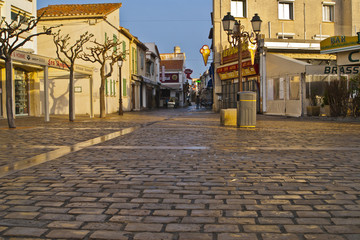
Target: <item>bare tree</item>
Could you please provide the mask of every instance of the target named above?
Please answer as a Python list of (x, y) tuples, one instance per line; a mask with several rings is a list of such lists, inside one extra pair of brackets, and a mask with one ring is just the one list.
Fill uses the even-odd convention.
[[(105, 87), (106, 79), (112, 75), (113, 69), (113, 65), (124, 58), (125, 53), (117, 50), (122, 43), (123, 42), (109, 40), (107, 37), (104, 44), (98, 43), (96, 40), (91, 42), (93, 42), (95, 46), (88, 48), (91, 53), (83, 54), (81, 56), (81, 58), (86, 61), (89, 61), (93, 63), (97, 63), (101, 64), (100, 69), (101, 84), (100, 89), (100, 118), (106, 117), (105, 100)], [(105, 72), (106, 64), (109, 63), (110, 70), (106, 73)]]
[(84, 44), (88, 42), (94, 35), (87, 32), (81, 35), (79, 39), (74, 42), (73, 45), (70, 45), (70, 38), (69, 34), (65, 35), (61, 35), (61, 30), (57, 31), (59, 32), (53, 34), (53, 40), (56, 46), (56, 53), (59, 60), (68, 68), (70, 72), (69, 87), (69, 120), (73, 122), (75, 118), (75, 114), (74, 83), (74, 73), (75, 61), (83, 51)]
[(9, 24), (3, 17), (0, 22), (0, 59), (3, 59), (5, 61), (6, 75), (6, 105), (8, 124), (9, 128), (16, 128), (14, 117), (13, 106), (13, 100), (12, 93), (13, 89), (12, 66), (12, 56), (13, 52), (26, 44), (29, 41), (33, 38), (40, 35), (47, 34), (51, 34), (51, 30), (56, 27), (51, 27), (43, 28), (43, 31), (32, 33), (32, 32), (36, 27), (42, 15), (37, 18), (32, 17), (28, 19), (25, 14), (21, 15), (19, 11), (16, 20), (12, 20)]

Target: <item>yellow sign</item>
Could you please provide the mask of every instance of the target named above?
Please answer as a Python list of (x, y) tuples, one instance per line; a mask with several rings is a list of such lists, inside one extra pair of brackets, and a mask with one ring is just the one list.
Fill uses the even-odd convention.
[[(232, 71), (228, 72), (218, 73), (221, 80), (232, 79), (238, 78), (238, 71)], [(242, 68), (242, 73), (243, 77), (248, 76), (255, 75), (257, 74), (255, 69), (254, 66), (251, 66), (247, 68)]]
[(211, 51), (210, 50), (208, 45), (203, 45), (201, 49), (200, 48), (200, 53), (202, 54), (205, 66), (207, 65), (207, 61)]
[(345, 51), (348, 51), (356, 49), (360, 49), (359, 38), (359, 36), (333, 36), (321, 41), (320, 46), (321, 53), (333, 53)]
[(250, 50), (251, 62), (253, 66), (255, 62), (255, 56), (257, 48), (257, 44), (256, 43), (254, 44), (250, 43), (248, 48), (249, 52)]

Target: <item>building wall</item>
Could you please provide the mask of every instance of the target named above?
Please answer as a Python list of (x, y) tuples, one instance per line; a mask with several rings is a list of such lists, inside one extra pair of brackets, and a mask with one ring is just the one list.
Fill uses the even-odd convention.
[[(22, 13), (26, 13), (26, 16), (30, 17), (31, 16), (36, 17), (36, 2), (35, 0), (31, 1), (27, 0), (0, 0), (1, 16), (6, 18), (6, 22), (11, 22), (11, 13), (12, 11), (18, 13), (19, 10)], [(33, 39), (29, 41), (20, 49), (18, 50), (26, 50), (35, 53), (37, 52), (37, 42), (36, 38), (33, 38)], [(37, 29), (35, 28), (32, 32), (32, 33), (36, 33)]]
[[(255, 13), (258, 13), (262, 20), (261, 33), (266, 42), (272, 42), (284, 33), (289, 33), (293, 34), (293, 39), (275, 40), (278, 41), (300, 43), (319, 43), (320, 40), (329, 36), (340, 35), (355, 35), (355, 27), (360, 30), (360, 17), (357, 16), (360, 9), (360, 0), (297, 0), (293, 1), (293, 20), (283, 20), (279, 19), (279, 0), (246, 0), (246, 16), (243, 18), (237, 18), (245, 28), (245, 31), (252, 32), (251, 20)], [(215, 70), (221, 65), (221, 51), (230, 46), (227, 35), (222, 26), (222, 19), (227, 13), (231, 11), (231, 0), (213, 0), (213, 57)], [(334, 7), (335, 11), (333, 22), (327, 22), (323, 21), (323, 2), (327, 3), (331, 2), (335, 3)], [(221, 81), (216, 73), (215, 75), (214, 90), (214, 110), (219, 111), (219, 105), (217, 98), (221, 93)], [(283, 51), (280, 48), (276, 51)], [(296, 53), (296, 48), (292, 50)]]
[[(87, 32), (94, 34), (93, 40), (95, 40), (100, 43), (105, 42), (105, 36), (112, 40), (114, 34), (118, 40), (119, 38), (119, 32), (115, 27), (119, 25), (119, 10), (117, 10), (108, 15), (106, 19), (111, 23), (111, 25), (102, 19), (96, 19), (95, 23), (88, 21), (91, 19), (60, 19), (49, 21), (42, 21), (39, 23), (39, 27), (46, 26), (55, 26), (61, 24), (61, 34), (68, 34), (72, 37), (70, 41), (75, 41), (78, 39), (74, 37)], [(112, 76), (108, 78), (108, 86), (107, 84), (108, 93), (105, 100), (106, 104), (106, 113), (113, 113), (118, 111), (119, 105), (119, 71), (117, 66), (115, 63)], [(77, 77), (75, 80), (75, 87), (82, 87), (83, 91), (75, 94), (75, 114), (89, 114), (91, 111), (91, 104), (89, 100), (82, 100), (90, 96), (89, 87), (89, 77)], [(101, 82), (100, 73), (100, 64), (96, 63), (95, 64), (78, 59), (75, 63), (94, 68), (93, 76), (93, 106), (94, 114), (100, 114), (100, 94), (99, 90)], [(52, 57), (55, 59), (57, 58), (55, 49), (56, 49), (51, 36), (40, 36), (38, 40), (38, 54)], [(59, 95), (63, 95), (67, 92), (68, 77), (64, 76), (65, 77), (56, 80), (55, 90)], [(68, 112), (68, 98), (63, 98), (61, 106), (64, 106), (64, 110), (55, 111), (53, 114), (64, 114)], [(50, 110), (54, 103), (55, 99), (50, 98)], [(92, 46), (90, 42), (85, 46)], [(48, 78), (52, 78), (51, 74)]]
[(123, 34), (120, 34), (120, 39), (124, 44), (125, 42), (124, 46), (120, 46), (126, 53), (121, 70), (121, 78), (122, 88), (123, 96), (122, 94), (123, 107), (123, 111), (130, 111), (131, 109), (131, 77), (130, 62), (131, 64), (130, 58), (131, 56), (129, 55), (131, 42), (130, 39)]

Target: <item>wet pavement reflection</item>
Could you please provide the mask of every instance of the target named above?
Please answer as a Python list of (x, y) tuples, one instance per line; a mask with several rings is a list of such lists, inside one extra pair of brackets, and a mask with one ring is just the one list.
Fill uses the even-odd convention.
[(2, 177), (12, 173), (16, 171), (22, 170), (33, 166), (56, 159), (70, 153), (74, 153), (75, 152), (94, 145), (105, 142), (114, 138), (122, 136), (130, 133), (134, 131), (140, 127), (132, 127), (125, 129), (92, 139), (69, 146), (62, 146), (55, 150), (37, 155), (28, 159), (17, 161), (11, 164), (8, 164), (5, 166), (0, 167), (0, 177)]

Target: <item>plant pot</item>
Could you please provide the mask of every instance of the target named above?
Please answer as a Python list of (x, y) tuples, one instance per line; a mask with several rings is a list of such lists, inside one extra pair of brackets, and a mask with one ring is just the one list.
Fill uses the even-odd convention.
[(330, 105), (324, 105), (324, 108), (325, 114), (328, 118), (329, 117), (331, 116), (330, 109)]
[(319, 116), (320, 114), (320, 106), (307, 106), (307, 115), (310, 116)]

